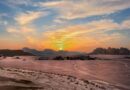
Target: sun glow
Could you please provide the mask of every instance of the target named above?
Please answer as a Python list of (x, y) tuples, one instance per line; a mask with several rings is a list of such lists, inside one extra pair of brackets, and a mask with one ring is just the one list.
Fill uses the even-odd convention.
[[(76, 37), (76, 36), (86, 32), (87, 31), (74, 31), (76, 32), (72, 32), (68, 34), (69, 33), (65, 34), (61, 34), (61, 36), (59, 37), (55, 36), (55, 38), (53, 38), (53, 42), (58, 50), (65, 50), (68, 46), (72, 46), (72, 41), (71, 39)], [(70, 44), (70, 43), (67, 42), (71, 42), (71, 44), (71, 45), (67, 45)]]
[(56, 45), (59, 51), (60, 50), (64, 50), (64, 42), (61, 41), (57, 41)]

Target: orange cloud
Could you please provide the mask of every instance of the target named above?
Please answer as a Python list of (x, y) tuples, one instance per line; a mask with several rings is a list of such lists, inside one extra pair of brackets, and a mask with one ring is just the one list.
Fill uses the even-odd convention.
[[(44, 37), (46, 37), (45, 41), (50, 41), (52, 45), (54, 49), (59, 50), (77, 50), (81, 51), (85, 50), (89, 50), (95, 47), (107, 46), (104, 44), (106, 43), (111, 42), (109, 41), (113, 42), (115, 41), (116, 43), (120, 42), (121, 38), (123, 38), (121, 34), (118, 33), (109, 35), (106, 34), (107, 31), (116, 30), (121, 29), (119, 28), (123, 26), (116, 23), (111, 20), (101, 20), (99, 21), (95, 21), (85, 24), (69, 26), (61, 29), (45, 32), (43, 34)], [(47, 45), (50, 44), (50, 43), (46, 43)], [(87, 49), (84, 49), (85, 48)]]

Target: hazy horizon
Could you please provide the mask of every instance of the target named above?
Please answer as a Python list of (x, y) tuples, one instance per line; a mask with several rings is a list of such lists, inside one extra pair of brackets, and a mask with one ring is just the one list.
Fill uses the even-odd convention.
[(75, 51), (86, 52), (90, 52), (94, 49), (100, 47), (104, 48), (111, 47), (116, 48), (125, 47), (129, 49), (130, 49), (130, 42), (129, 38), (130, 32), (130, 0), (99, 0), (101, 1), (95, 0), (41, 0), (1, 0), (0, 3), (0, 49), (21, 49), (25, 47), (27, 47), (39, 50), (49, 49), (56, 50)]

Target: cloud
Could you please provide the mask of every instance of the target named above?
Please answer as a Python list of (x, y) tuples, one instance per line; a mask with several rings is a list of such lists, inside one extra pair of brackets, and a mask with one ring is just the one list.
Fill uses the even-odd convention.
[(122, 29), (126, 28), (124, 29), (130, 29), (130, 20), (125, 20), (122, 24)]
[[(12, 35), (12, 36), (16, 36), (22, 38), (26, 41), (26, 46), (27, 44), (31, 47), (35, 47), (35, 48), (39, 46), (41, 46), (36, 43), (40, 41), (36, 38), (35, 34), (36, 35), (37, 34), (36, 29), (32, 24), (35, 20), (41, 17), (43, 17), (47, 15), (49, 13), (42, 11), (44, 12), (40, 11), (29, 11), (27, 12), (22, 12), (16, 15), (17, 16), (13, 18), (17, 21), (16, 22), (15, 26), (10, 25), (10, 26), (7, 27), (6, 31)], [(31, 40), (35, 39), (34, 40), (34, 41)], [(35, 41), (35, 45), (34, 43)]]
[(32, 0), (8, 0), (7, 3), (14, 5), (26, 5), (33, 4)]
[(43, 12), (37, 11), (38, 12), (28, 11), (30, 12), (23, 13), (16, 16), (15, 19), (20, 25), (24, 25), (32, 23), (33, 21), (39, 18), (47, 15), (47, 12)]
[[(110, 45), (110, 42), (114, 44), (118, 43), (119, 45), (119, 41), (123, 39), (125, 36), (121, 35), (123, 34), (118, 33), (118, 30), (125, 30), (129, 28), (130, 26), (128, 26), (129, 22), (129, 20), (126, 20), (121, 23), (120, 24), (113, 21), (114, 20), (107, 19), (103, 19), (105, 20), (94, 21), (84, 24), (70, 26), (63, 28), (51, 31), (47, 31), (43, 33), (43, 36), (47, 38), (45, 39), (48, 41), (50, 41), (47, 45), (51, 42), (51, 43), (53, 46), (53, 48), (58, 49), (62, 48), (63, 49), (67, 49), (71, 47), (72, 48), (68, 50), (71, 50), (75, 48), (81, 48), (80, 49), (80, 51), (83, 46), (84, 48), (88, 46), (90, 47), (94, 47), (93, 48), (101, 45), (101, 46), (105, 45), (106, 46)], [(117, 32), (113, 34), (109, 34), (106, 32), (110, 31), (114, 31), (112, 30), (117, 30)], [(107, 45), (103, 44), (105, 43), (109, 44)], [(80, 44), (79, 42), (80, 40)], [(87, 46), (85, 46), (86, 44)], [(78, 49), (75, 49), (76, 50)]]
[(16, 26), (12, 26), (12, 25), (7, 27), (6, 31), (9, 33), (16, 35), (24, 36), (24, 38), (28, 37), (30, 35), (31, 36), (35, 34), (36, 32), (37, 34), (36, 29), (32, 24), (35, 20), (39, 18), (47, 15), (48, 13), (47, 12), (37, 11), (29, 11), (27, 12), (20, 12), (22, 13), (15, 15), (17, 16), (13, 18), (17, 21), (15, 25)]
[(57, 10), (58, 14), (59, 14), (58, 17), (59, 19), (63, 18), (61, 19), (67, 19), (69, 20), (73, 19), (82, 18), (94, 16), (101, 15), (107, 15), (113, 13), (118, 12), (125, 9), (130, 8), (130, 0), (99, 0), (101, 1), (97, 0), (78, 0), (80, 1), (76, 0), (66, 0), (64, 1), (56, 1), (46, 2), (42, 2), (41, 1), (40, 6), (53, 9), (56, 10)]
[(64, 38), (64, 35), (68, 37), (69, 36), (74, 36), (80, 34), (89, 33), (93, 32), (92, 33), (96, 32), (100, 32), (101, 31), (102, 32), (112, 30), (117, 29), (121, 26), (117, 23), (116, 24), (113, 20), (107, 19), (103, 19), (105, 20), (93, 21), (86, 24), (81, 24), (77, 25), (67, 26), (67, 27), (56, 30), (47, 31), (44, 35), (46, 36), (50, 35), (54, 36), (52, 35), (56, 35), (57, 37), (58, 38), (63, 36)]
[[(24, 48), (22, 47), (27, 47), (27, 46), (31, 48), (34, 48), (41, 49), (41, 45), (42, 46), (39, 38), (37, 38), (36, 33), (37, 35), (36, 29), (32, 27), (27, 26), (23, 26), (21, 27), (8, 27), (6, 31), (11, 34), (11, 38), (12, 37), (18, 38), (21, 39), (25, 40), (21, 42), (24, 42), (22, 44), (24, 45), (20, 45), (17, 47)], [(15, 48), (17, 48), (16, 46)]]
[(25, 26), (21, 27), (8, 27), (7, 30), (8, 33), (16, 34), (20, 35), (19, 34), (21, 35), (26, 34), (30, 34), (34, 32), (35, 30), (33, 28)]

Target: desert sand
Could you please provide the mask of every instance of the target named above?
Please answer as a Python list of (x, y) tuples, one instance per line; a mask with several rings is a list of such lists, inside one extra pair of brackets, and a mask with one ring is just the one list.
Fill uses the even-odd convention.
[(27, 70), (12, 68), (2, 68), (1, 66), (0, 71), (0, 90), (117, 90), (104, 84), (101, 84), (86, 80), (82, 80), (72, 76), (67, 75), (67, 76), (65, 75), (49, 73), (46, 73), (38, 71)]
[[(91, 78), (97, 78), (93, 76), (89, 76), (89, 73), (81, 71), (78, 71), (76, 67), (77, 67), (76, 64), (75, 64), (71, 62), (65, 61), (63, 68), (62, 66), (63, 65), (56, 63), (61, 61), (36, 61), (30, 58), (20, 57), (22, 58), (18, 59), (12, 57), (8, 57), (8, 58), (0, 60), (0, 90), (120, 90), (120, 89), (114, 86), (102, 81), (102, 82), (92, 80)], [(67, 65), (67, 63), (71, 63), (71, 66)], [(75, 68), (71, 69), (72, 68), (72, 64)]]

